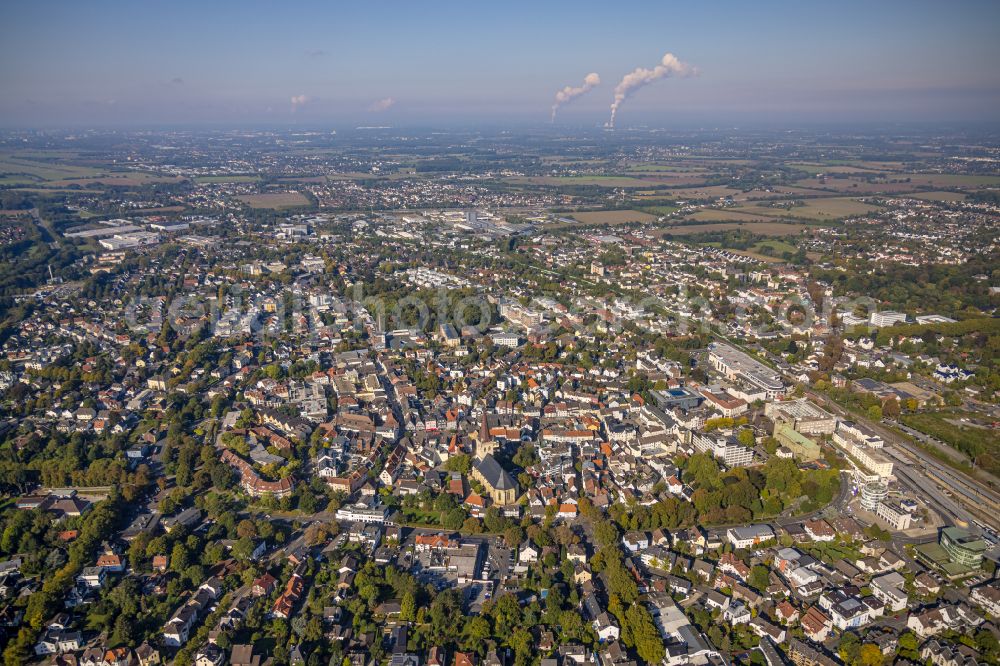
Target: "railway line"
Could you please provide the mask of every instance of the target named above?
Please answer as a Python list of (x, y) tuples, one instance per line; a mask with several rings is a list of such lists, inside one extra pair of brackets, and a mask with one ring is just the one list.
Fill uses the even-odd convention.
[(932, 505), (956, 524), (967, 525), (973, 522), (983, 522), (996, 531), (1000, 525), (1000, 494), (979, 482), (949, 468), (906, 440), (899, 434), (881, 424), (852, 415), (839, 405), (822, 395), (807, 390), (808, 397), (827, 408), (840, 417), (863, 422), (874, 429), (886, 442), (885, 451), (897, 461), (896, 472), (907, 480), (914, 490), (932, 500)]

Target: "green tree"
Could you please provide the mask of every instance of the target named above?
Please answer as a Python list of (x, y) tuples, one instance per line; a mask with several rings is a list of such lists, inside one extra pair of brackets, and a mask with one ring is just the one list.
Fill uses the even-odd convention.
[(488, 619), (481, 615), (473, 617), (466, 623), (463, 634), (463, 648), (470, 649), (479, 650), (485, 642), (491, 635), (492, 630)]
[(133, 618), (128, 617), (123, 614), (119, 614), (115, 620), (114, 627), (110, 642), (111, 646), (123, 646), (121, 645), (132, 646), (135, 642), (135, 634), (136, 624)]
[(688, 459), (687, 467), (685, 473), (690, 476), (699, 488), (710, 489), (717, 488), (721, 484), (720, 475), (721, 471), (717, 462), (712, 456), (704, 453), (696, 453)]
[(183, 543), (177, 542), (173, 547), (170, 558), (170, 564), (171, 568), (174, 572), (181, 573), (190, 565), (190, 558), (188, 549)]
[(408, 590), (402, 597), (400, 604), (400, 616), (401, 620), (408, 622), (414, 621), (416, 616), (416, 599), (414, 593)]
[(460, 530), (465, 522), (467, 515), (466, 511), (460, 507), (456, 507), (443, 514), (441, 521), (442, 526), (449, 530)]
[(233, 557), (240, 561), (248, 561), (250, 558), (255, 548), (253, 540), (248, 537), (242, 537), (235, 542), (232, 547), (232, 551)]
[(665, 652), (660, 634), (656, 627), (648, 610), (643, 604), (633, 603), (626, 611), (625, 616), (631, 638), (639, 657), (648, 664), (657, 664), (664, 658)]
[(471, 458), (466, 454), (459, 454), (450, 457), (445, 463), (444, 468), (448, 471), (458, 472), (464, 475), (470, 474), (471, 466)]
[(594, 524), (594, 533), (597, 544), (602, 547), (606, 548), (617, 546), (619, 538), (619, 531), (613, 524), (605, 520), (600, 520)]
[(843, 634), (838, 645), (838, 654), (847, 664), (856, 664), (860, 656), (861, 642), (857, 635), (853, 633), (848, 632)]
[(867, 643), (861, 646), (859, 653), (859, 664), (862, 666), (880, 666), (883, 662), (883, 655), (881, 650), (876, 644)]
[(758, 564), (752, 567), (750, 575), (747, 582), (755, 589), (762, 592), (770, 586), (769, 570), (766, 566)]
[(515, 666), (526, 666), (530, 663), (533, 652), (533, 639), (531, 633), (524, 628), (520, 627), (513, 632), (510, 638), (510, 646), (514, 649), (515, 655)]

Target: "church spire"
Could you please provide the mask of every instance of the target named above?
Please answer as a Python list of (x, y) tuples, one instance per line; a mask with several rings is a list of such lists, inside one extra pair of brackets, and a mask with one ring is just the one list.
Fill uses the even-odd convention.
[(482, 448), (490, 438), (490, 431), (488, 423), (488, 416), (485, 402), (482, 408), (482, 414), (481, 425), (479, 435), (479, 444)]

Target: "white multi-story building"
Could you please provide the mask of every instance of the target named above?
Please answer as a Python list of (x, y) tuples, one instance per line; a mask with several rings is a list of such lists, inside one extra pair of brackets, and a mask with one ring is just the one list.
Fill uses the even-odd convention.
[(872, 609), (863, 600), (845, 593), (841, 588), (822, 593), (817, 604), (830, 616), (833, 626), (842, 631), (864, 626), (872, 620)]
[(875, 481), (864, 484), (861, 488), (861, 505), (863, 509), (873, 512), (877, 511), (877, 508), (887, 496), (888, 492), (888, 486), (880, 481)]
[(838, 442), (852, 439), (869, 447), (877, 449), (883, 448), (884, 442), (880, 436), (872, 429), (862, 424), (857, 423), (853, 421), (844, 420), (839, 422), (835, 432), (839, 434), (839, 440), (835, 437)]
[(891, 326), (897, 323), (906, 323), (907, 315), (903, 313), (891, 311), (870, 312), (869, 321), (872, 326), (881, 328)]
[(510, 347), (517, 347), (520, 343), (520, 338), (517, 334), (507, 333), (498, 333), (490, 335), (495, 345)]
[(981, 585), (973, 589), (970, 594), (970, 600), (978, 605), (994, 616), (1000, 616), (1000, 586), (995, 583)]
[(905, 530), (909, 528), (911, 523), (912, 517), (911, 513), (901, 507), (898, 503), (882, 501), (876, 507), (875, 513), (889, 524), (894, 530), (899, 531)]
[(840, 312), (838, 315), (843, 325), (848, 328), (851, 328), (855, 326), (866, 324), (868, 320), (865, 318), (857, 316), (849, 312)]
[(709, 453), (722, 462), (728, 468), (744, 466), (752, 464), (754, 456), (753, 449), (744, 446), (738, 442), (735, 437), (706, 433), (692, 433), (691, 442), (695, 449), (701, 452)]
[(737, 549), (746, 549), (758, 544), (775, 538), (774, 530), (768, 525), (764, 524), (758, 524), (754, 525), (744, 526), (731, 528), (726, 532), (727, 540)]
[(338, 521), (344, 521), (382, 524), (386, 522), (387, 512), (386, 507), (379, 505), (373, 506), (363, 503), (349, 505), (343, 506), (337, 510), (335, 516)]
[(899, 611), (906, 607), (908, 600), (907, 594), (904, 589), (905, 584), (905, 580), (903, 576), (897, 572), (894, 571), (872, 579), (870, 587), (874, 596), (885, 604), (887, 609), (892, 612)]
[(884, 479), (889, 478), (893, 472), (893, 462), (883, 454), (876, 450), (871, 449), (859, 444), (855, 443), (850, 446), (848, 451), (862, 466), (872, 473)]
[(866, 428), (849, 421), (844, 421), (839, 423), (832, 436), (832, 441), (845, 451), (869, 472), (883, 479), (890, 477), (893, 471), (893, 462), (879, 450), (883, 444), (882, 439)]

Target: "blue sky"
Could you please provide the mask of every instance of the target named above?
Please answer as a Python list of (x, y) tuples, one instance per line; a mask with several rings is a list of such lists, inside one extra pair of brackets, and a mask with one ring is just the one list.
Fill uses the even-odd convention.
[(3, 0), (0, 11), (0, 125), (288, 124), (343, 126), (357, 124), (546, 123), (555, 92), (566, 85), (580, 85), (588, 72), (599, 72), (603, 84), (559, 110), (559, 123), (596, 126), (606, 120), (615, 84), (635, 67), (654, 67), (666, 51), (699, 68), (698, 77), (654, 81), (623, 103), (618, 124), (873, 122), (1000, 121), (1000, 3), (988, 1), (767, 2), (445, 2), (252, 2), (33, 1)]

